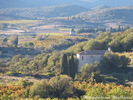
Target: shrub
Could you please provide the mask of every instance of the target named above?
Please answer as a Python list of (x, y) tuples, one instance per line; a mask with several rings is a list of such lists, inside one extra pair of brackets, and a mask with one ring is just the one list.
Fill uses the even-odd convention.
[(96, 62), (93, 64), (86, 64), (82, 67), (81, 71), (81, 75), (80, 76), (82, 80), (86, 80), (87, 81), (91, 80), (91, 78), (96, 78), (98, 75), (99, 71), (100, 71), (98, 67), (99, 65), (100, 64)]
[(107, 94), (109, 97), (131, 97), (131, 93), (128, 91), (120, 87), (116, 87), (116, 88), (110, 90)]
[(64, 75), (60, 76), (58, 76), (54, 77), (49, 80), (49, 85), (52, 87), (53, 91), (52, 89), (53, 93), (53, 97), (63, 98), (66, 97), (70, 96), (70, 95), (72, 92), (72, 88), (70, 84), (69, 84), (72, 79), (68, 76)]
[(68, 76), (62, 75), (64, 76), (56, 76), (52, 78), (48, 81), (49, 80), (44, 80), (40, 82), (35, 83), (30, 89), (30, 96), (33, 97), (38, 96), (42, 98), (46, 98), (51, 97), (51, 98), (53, 97), (62, 98), (66, 98), (70, 96), (70, 98), (73, 92), (72, 90), (73, 90), (72, 86), (69, 84), (72, 79)]
[(0, 100), (13, 100), (12, 97), (5, 94), (4, 95), (0, 97)]
[[(107, 96), (106, 95), (103, 90), (99, 88), (95, 88), (95, 87), (91, 88), (91, 89), (89, 89), (89, 91), (87, 91), (86, 95), (83, 98), (87, 100), (94, 100), (94, 99), (91, 98), (95, 98), (97, 97), (100, 98), (100, 100), (104, 100), (104, 99), (101, 99)], [(95, 100), (97, 100), (97, 99), (95, 99)], [(100, 97), (101, 97), (101, 98)]]
[(33, 97), (38, 96), (42, 98), (46, 98), (51, 96), (52, 92), (52, 88), (51, 87), (46, 80), (43, 80), (43, 81), (35, 83), (30, 89), (30, 96)]

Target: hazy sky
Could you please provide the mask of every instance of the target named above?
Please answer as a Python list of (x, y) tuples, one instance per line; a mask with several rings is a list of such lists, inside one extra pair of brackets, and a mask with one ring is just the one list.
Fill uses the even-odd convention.
[(101, 4), (106, 5), (111, 5), (112, 7), (113, 4), (117, 6), (122, 5), (133, 5), (133, 0), (82, 0), (80, 1), (85, 1), (93, 3)]
[(94, 2), (97, 0), (81, 0), (83, 1)]

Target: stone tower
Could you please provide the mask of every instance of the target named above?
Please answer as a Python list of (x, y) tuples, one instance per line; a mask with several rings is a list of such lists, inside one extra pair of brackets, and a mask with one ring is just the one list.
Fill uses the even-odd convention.
[(70, 36), (75, 36), (75, 31), (73, 27), (70, 31)]

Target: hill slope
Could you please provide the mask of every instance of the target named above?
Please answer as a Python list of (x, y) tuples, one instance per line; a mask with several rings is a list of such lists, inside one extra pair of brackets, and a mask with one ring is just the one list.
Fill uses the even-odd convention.
[(56, 18), (48, 20), (48, 23), (53, 24), (53, 23), (56, 24), (60, 24), (64, 26), (73, 27), (73, 26), (79, 28), (88, 28), (101, 26), (102, 27), (111, 27), (115, 28), (119, 26), (119, 25), (126, 26), (132, 26), (133, 24), (133, 6), (122, 6), (118, 7), (113, 7), (107, 8), (103, 9), (105, 8), (99, 9), (99, 7), (96, 11), (96, 9), (90, 11), (86, 11), (79, 14), (73, 16), (68, 19), (54, 19)]
[(90, 7), (94, 7), (94, 5), (97, 6), (94, 4), (86, 1), (78, 0), (57, 0), (59, 1), (55, 0), (1, 0), (0, 3), (0, 8), (23, 8), (28, 7), (26, 8), (33, 7), (48, 6), (62, 5), (65, 4), (74, 4), (82, 6), (86, 6), (87, 8), (87, 5), (90, 9)]
[(114, 24), (114, 23), (117, 24), (128, 24), (133, 25), (133, 18), (132, 20), (133, 16), (133, 6), (123, 6), (119, 7), (116, 7), (103, 9), (91, 11), (84, 12), (80, 14), (76, 15), (79, 16), (83, 19), (87, 21), (85, 22), (100, 23), (106, 26), (107, 25), (111, 25), (111, 23)]
[(58, 17), (62, 17), (71, 16), (82, 12), (87, 11), (87, 9), (83, 7), (75, 5), (71, 5), (67, 4), (66, 5), (62, 5), (50, 6), (41, 7), (27, 8), (12, 8), (0, 9), (0, 19), (6, 19), (4, 18), (15, 19), (41, 19), (45, 18)]
[[(34, 19), (45, 20), (43, 24), (55, 24), (68, 26), (72, 27), (73, 26), (80, 28), (83, 27), (96, 27), (100, 26), (105, 27), (117, 27), (120, 25), (125, 26), (129, 25), (132, 26), (133, 24), (133, 6), (129, 6), (111, 7), (109, 8), (105, 6), (98, 8), (97, 8), (93, 10), (89, 10), (83, 7), (77, 5), (73, 5), (68, 4), (64, 5), (49, 6), (41, 7), (23, 8), (12, 8), (0, 9), (0, 20), (11, 19)], [(68, 17), (66, 18), (61, 18), (63, 17)]]

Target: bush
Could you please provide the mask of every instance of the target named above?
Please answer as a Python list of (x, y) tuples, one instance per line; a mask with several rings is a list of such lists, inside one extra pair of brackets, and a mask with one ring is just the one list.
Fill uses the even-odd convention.
[(112, 97), (131, 97), (131, 93), (128, 91), (120, 87), (116, 87), (116, 88), (110, 90), (107, 94), (107, 96)]
[(13, 100), (12, 97), (5, 94), (4, 95), (0, 97), (0, 100)]
[(71, 97), (71, 96), (73, 93), (73, 89), (71, 85), (69, 84), (72, 79), (68, 76), (62, 75), (64, 76), (56, 76), (52, 78), (48, 81), (49, 80), (44, 80), (40, 82), (35, 83), (30, 89), (30, 96), (33, 97), (38, 96), (42, 98), (45, 98), (52, 97), (50, 98), (54, 97), (61, 98), (66, 98)]
[(62, 76), (58, 76), (54, 77), (49, 80), (49, 85), (52, 87), (53, 91), (52, 89), (53, 93), (53, 97), (63, 98), (66, 97), (70, 96), (70, 95), (72, 92), (72, 88), (70, 84), (69, 84), (72, 79), (68, 76), (64, 75)]
[(89, 81), (90, 79), (90, 82), (92, 78), (96, 78), (97, 77), (99, 72), (100, 72), (99, 67), (99, 63), (95, 62), (94, 64), (86, 64), (82, 67), (81, 71), (81, 75), (80, 76), (82, 80)]
[[(99, 100), (104, 100), (104, 99), (102, 99), (103, 97), (106, 97), (106, 95), (103, 90), (99, 88), (91, 88), (91, 89), (89, 89), (89, 91), (87, 91), (86, 95), (83, 97), (85, 100), (94, 100), (94, 99), (91, 98), (96, 98), (96, 97), (99, 97), (100, 99)], [(95, 99), (95, 100), (97, 100), (97, 99)], [(101, 97), (101, 98), (100, 97)]]
[(35, 83), (30, 89), (30, 96), (33, 97), (38, 96), (42, 98), (46, 98), (51, 96), (52, 92), (52, 88), (45, 79), (44, 81), (43, 79), (43, 81)]

